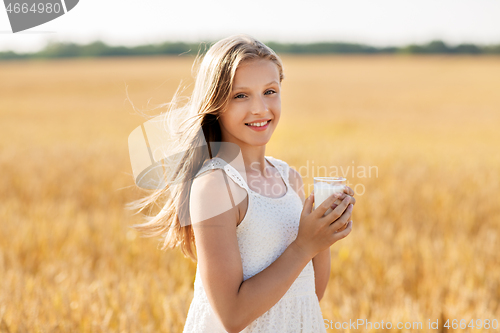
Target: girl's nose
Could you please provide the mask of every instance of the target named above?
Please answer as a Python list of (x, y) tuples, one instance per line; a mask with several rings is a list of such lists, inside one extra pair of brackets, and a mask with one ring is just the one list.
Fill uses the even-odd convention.
[(268, 108), (266, 103), (265, 102), (261, 96), (260, 98), (258, 98), (254, 99), (254, 103), (252, 103), (252, 108), (251, 110), (252, 114), (264, 114), (268, 112)]

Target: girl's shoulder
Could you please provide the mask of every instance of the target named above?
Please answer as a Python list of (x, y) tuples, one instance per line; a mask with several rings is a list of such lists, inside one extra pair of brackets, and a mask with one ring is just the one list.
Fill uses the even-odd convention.
[[(247, 189), (246, 181), (246, 177), (242, 177), (240, 173), (229, 163), (218, 157), (214, 157), (205, 161), (200, 169), (196, 174), (194, 178), (199, 178), (200, 175), (207, 173), (210, 171), (215, 171), (217, 174), (224, 173), (238, 185), (244, 189)], [(222, 179), (220, 176), (214, 176), (217, 178)], [(225, 187), (225, 181), (224, 184)]]
[(195, 177), (197, 177), (201, 174), (210, 170), (219, 169), (224, 169), (224, 165), (225, 165), (221, 159), (217, 158), (213, 158), (211, 159), (207, 159), (202, 165), (198, 171)]

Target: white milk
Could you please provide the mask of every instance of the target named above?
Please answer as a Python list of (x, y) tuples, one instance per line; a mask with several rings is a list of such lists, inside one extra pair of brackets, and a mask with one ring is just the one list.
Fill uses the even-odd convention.
[[(317, 182), (314, 186), (314, 200), (315, 210), (322, 203), (330, 196), (335, 193), (344, 193), (345, 185), (332, 185), (325, 182)], [(343, 201), (338, 198), (334, 203), (338, 205)], [(325, 213), (325, 216), (333, 210), (330, 207)]]

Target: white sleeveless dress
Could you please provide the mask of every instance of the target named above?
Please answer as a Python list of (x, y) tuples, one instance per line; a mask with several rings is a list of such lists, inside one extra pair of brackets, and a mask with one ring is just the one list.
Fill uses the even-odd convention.
[[(248, 208), (245, 217), (237, 227), (237, 238), (242, 262), (244, 281), (263, 270), (276, 260), (295, 239), (297, 235), (301, 212), (303, 207), (299, 195), (290, 187), (288, 177), (290, 168), (286, 162), (266, 155), (266, 160), (278, 170), (286, 185), (287, 191), (284, 196), (277, 198), (266, 197), (250, 189), (238, 171), (219, 157), (206, 161), (196, 176), (210, 169), (222, 168), (232, 180), (247, 191), (249, 198)], [(317, 333), (326, 332), (324, 322), (315, 289), (315, 279), (312, 259), (305, 267), (286, 293), (275, 305), (240, 332), (279, 333)], [(183, 333), (222, 333), (227, 332), (211, 307), (202, 284), (201, 277), (197, 268), (194, 284), (194, 296), (188, 312)]]

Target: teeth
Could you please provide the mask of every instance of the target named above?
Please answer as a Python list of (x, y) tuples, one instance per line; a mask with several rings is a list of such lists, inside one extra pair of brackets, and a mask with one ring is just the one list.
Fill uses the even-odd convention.
[(267, 121), (263, 121), (265, 122), (257, 123), (248, 123), (248, 125), (253, 126), (259, 127), (263, 126), (267, 124)]

